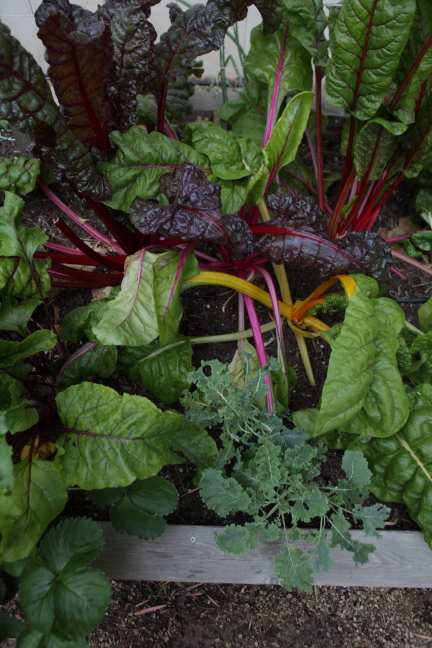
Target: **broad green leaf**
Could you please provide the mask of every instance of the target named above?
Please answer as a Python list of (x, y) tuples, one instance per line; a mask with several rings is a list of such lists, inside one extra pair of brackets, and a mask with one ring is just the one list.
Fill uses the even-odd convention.
[(419, 525), (428, 537), (429, 546), (431, 546), (432, 518), (432, 385), (420, 384), (410, 393), (411, 409), (407, 422), (401, 430), (392, 436), (384, 439), (372, 438), (361, 439), (353, 443), (351, 447), (361, 450), (365, 456), (372, 474), (371, 483), (369, 489), (380, 499), (387, 502), (402, 502), (407, 506), (409, 514)]
[(283, 547), (282, 551), (277, 554), (275, 560), (275, 573), (279, 580), (282, 586), (286, 588), (290, 591), (295, 587), (302, 592), (311, 592), (313, 583), (312, 576), (313, 570), (310, 564), (310, 560), (301, 550), (294, 548), (294, 546), (287, 542)]
[(370, 180), (379, 180), (383, 172), (388, 161), (400, 143), (400, 135), (406, 131), (407, 126), (399, 122), (390, 122), (381, 118), (376, 118), (369, 121), (362, 127), (355, 140), (354, 149), (354, 164), (357, 174), (358, 179), (362, 180), (366, 177)]
[(142, 382), (145, 387), (151, 391), (163, 402), (169, 404), (177, 401), (185, 390), (191, 385), (188, 376), (193, 368), (191, 364), (192, 354), (192, 347), (188, 338), (178, 335), (168, 344), (161, 347), (158, 339), (146, 345), (137, 347), (124, 347), (119, 350), (119, 368), (126, 371), (133, 380)]
[(266, 83), (261, 82), (256, 79), (251, 79), (239, 98), (228, 102), (218, 109), (217, 114), (222, 121), (230, 124), (233, 132), (238, 137), (244, 137), (251, 138), (257, 146), (261, 147), (264, 139), (267, 109), (267, 97), (268, 93)]
[(0, 436), (9, 432), (14, 433), (26, 430), (38, 421), (39, 417), (36, 410), (27, 399), (21, 398), (26, 391), (22, 383), (7, 374), (0, 372)]
[[(416, 0), (416, 9), (406, 45), (399, 62), (394, 79), (396, 89), (404, 84), (404, 89), (393, 107), (392, 111), (403, 122), (409, 124), (415, 121), (415, 106), (420, 93), (422, 83), (427, 79), (432, 70), (432, 50), (427, 45), (432, 29), (432, 8), (428, 0)], [(405, 84), (407, 77), (410, 81)]]
[(90, 648), (88, 643), (80, 637), (76, 637), (72, 639), (64, 636), (56, 632), (51, 632), (44, 634), (31, 628), (28, 628), (21, 633), (16, 642), (16, 648)]
[(285, 9), (287, 17), (290, 22), (290, 34), (299, 40), (302, 45), (308, 50), (313, 57), (315, 64), (320, 65), (325, 65), (327, 61), (327, 51), (328, 43), (324, 35), (324, 31), (327, 26), (327, 19), (325, 14), (322, 0), (284, 0)]
[(179, 457), (185, 457), (198, 468), (193, 481), (198, 485), (200, 480), (202, 471), (206, 468), (214, 467), (215, 458), (217, 453), (217, 447), (215, 442), (205, 429), (201, 426), (189, 423), (179, 429), (173, 438), (171, 447), (176, 456), (171, 459), (169, 463), (178, 463)]
[(224, 478), (221, 472), (211, 468), (204, 470), (200, 484), (201, 489), (200, 494), (207, 506), (215, 510), (220, 517), (226, 517), (229, 513), (243, 510), (247, 510), (250, 504), (250, 497), (246, 492), (234, 478)]
[(169, 514), (176, 508), (178, 500), (177, 490), (166, 480), (160, 477), (153, 477), (143, 480), (135, 480), (128, 488), (106, 489), (110, 492), (107, 498), (103, 490), (96, 490), (90, 491), (89, 495), (93, 501), (100, 505), (104, 505), (104, 502), (115, 503), (114, 507), (110, 512), (110, 518), (114, 527), (118, 532), (125, 533), (144, 539), (154, 539), (162, 535), (166, 527), (166, 522), (161, 516)]
[(56, 343), (56, 337), (53, 332), (46, 330), (38, 330), (26, 338), (21, 342), (12, 342), (0, 340), (0, 367), (7, 367), (13, 365), (23, 359), (54, 347)]
[(21, 213), (25, 203), (21, 198), (7, 191), (6, 190), (4, 206), (0, 208), (0, 254), (3, 256), (15, 256), (27, 261), (31, 261), (34, 253), (39, 245), (43, 244), (48, 240), (48, 236), (40, 229), (36, 227), (30, 228), (23, 226), (21, 222)]
[(372, 473), (368, 469), (366, 460), (361, 452), (346, 450), (343, 457), (342, 464), (342, 468), (346, 474), (349, 481), (359, 488), (362, 488), (370, 483)]
[(32, 628), (46, 634), (54, 629), (70, 637), (77, 636), (79, 646), (79, 635), (88, 635), (100, 621), (104, 614), (111, 594), (111, 588), (108, 578), (97, 570), (86, 568), (87, 564), (98, 555), (103, 545), (102, 531), (95, 522), (84, 518), (65, 520), (50, 530), (42, 542), (39, 553), (39, 561), (41, 565), (26, 573), (22, 580), (20, 591), (20, 601), (26, 616)]
[(183, 282), (199, 274), (199, 267), (195, 255), (191, 252), (185, 256), (183, 252), (168, 251), (158, 256), (153, 266), (154, 280), (153, 288), (160, 343), (163, 346), (173, 341), (177, 333), (183, 310), (180, 298), (180, 294)]
[(42, 303), (39, 299), (23, 299), (20, 303), (17, 299), (7, 299), (0, 304), (0, 330), (6, 330), (13, 331), (22, 335), (27, 335), (27, 324), (35, 308)]
[[(413, 362), (403, 374), (405, 376), (416, 383), (432, 383), (432, 331), (430, 331), (424, 335), (418, 336), (412, 343), (409, 349)], [(416, 360), (418, 353), (420, 356), (420, 360)]]
[(237, 180), (252, 175), (251, 171), (245, 164), (243, 160), (242, 152), (235, 137), (222, 128), (209, 121), (196, 121), (186, 126), (185, 133), (185, 142), (201, 153), (207, 155), (210, 161), (212, 172), (219, 178), (227, 180)]
[(13, 475), (12, 452), (12, 447), (6, 442), (6, 438), (2, 435), (0, 438), (0, 496), (6, 494), (6, 495), (11, 493), (13, 486)]
[(108, 203), (111, 207), (128, 212), (131, 204), (136, 197), (147, 198), (157, 198), (166, 202), (158, 183), (160, 176), (184, 162), (189, 162), (203, 169), (209, 169), (209, 162), (208, 158), (185, 144), (156, 132), (148, 134), (141, 128), (134, 126), (123, 134), (117, 131), (110, 134), (111, 141), (118, 147), (115, 157), (111, 161), (102, 163), (97, 167), (106, 176), (112, 187), (112, 200)]
[(231, 181), (218, 179), (217, 177), (212, 175), (208, 179), (212, 182), (217, 182), (221, 188), (221, 195), (222, 215), (237, 213), (245, 203), (248, 190), (248, 186), (249, 179), (247, 178), (241, 181)]
[(304, 92), (295, 96), (287, 105), (273, 130), (270, 138), (263, 152), (266, 165), (271, 172), (276, 172), (294, 160), (305, 129), (307, 124), (312, 104), (313, 97), (313, 93), (309, 92)]
[(44, 298), (48, 294), (51, 284), (50, 278), (47, 271), (51, 264), (51, 259), (37, 259), (33, 260), (32, 264), (34, 271), (34, 277), (26, 260), (18, 257), (0, 257), (0, 299), (5, 299), (9, 297), (18, 297), (23, 299), (30, 297), (39, 297), (38, 284)]
[(397, 366), (396, 354), (399, 346), (397, 336), (404, 322), (404, 315), (400, 308), (389, 299), (372, 299), (367, 295), (371, 288), (376, 289), (371, 281), (361, 276), (356, 276), (357, 284), (355, 292), (347, 308), (342, 331), (333, 342), (327, 378), (323, 390), (321, 407), (314, 430), (314, 436), (335, 430), (366, 436), (390, 436), (404, 425), (408, 415), (408, 402)]
[(117, 486), (126, 486), (137, 478), (142, 479), (155, 475), (167, 461), (172, 439), (182, 425), (182, 416), (170, 411), (162, 412), (152, 403), (143, 397), (130, 395), (126, 393), (121, 396), (111, 389), (94, 383), (82, 383), (62, 391), (56, 398), (59, 414), (64, 426), (72, 431), (61, 436), (56, 445), (64, 448), (64, 454), (56, 459), (63, 464), (65, 482), (69, 485), (77, 485), (82, 488), (89, 489)]
[(102, 377), (107, 377), (115, 371), (117, 363), (117, 348), (114, 346), (106, 346), (101, 344), (91, 343), (87, 343), (73, 354), (62, 367), (58, 376), (58, 384), (61, 389), (83, 382), (90, 379), (95, 375)]
[(264, 34), (262, 24), (252, 30), (250, 38), (250, 50), (244, 61), (244, 69), (246, 74), (267, 84), (268, 98), (266, 105), (270, 106), (274, 91), (276, 79), (278, 75), (279, 89), (276, 108), (276, 115), (278, 115), (280, 106), (287, 95), (293, 95), (299, 92), (311, 90), (312, 86), (312, 71), (309, 53), (296, 38), (288, 35), (289, 27), (288, 23), (270, 35)]
[(107, 309), (110, 299), (105, 298), (87, 304), (86, 306), (78, 307), (71, 311), (62, 319), (62, 323), (60, 331), (60, 335), (61, 339), (71, 342), (78, 343), (82, 337), (86, 337), (92, 342), (98, 342), (93, 334), (92, 329), (100, 320)]
[(366, 120), (373, 117), (391, 87), (391, 83), (407, 40), (415, 9), (415, 0), (407, 0), (402, 3), (398, 0), (351, 0), (343, 3), (332, 32), (331, 43), (332, 54), (326, 73), (326, 97), (331, 104), (342, 107), (360, 120)]
[(249, 179), (247, 187), (247, 201), (249, 204), (256, 205), (262, 197), (263, 198), (270, 174), (269, 168), (264, 164), (263, 164), (256, 174), (251, 178)]
[(222, 552), (238, 555), (245, 553), (251, 550), (256, 549), (259, 545), (258, 531), (259, 529), (258, 525), (246, 522), (243, 526), (232, 524), (226, 526), (223, 532), (215, 533), (216, 541), (217, 545)]
[(2, 531), (2, 536), (0, 546), (0, 555), (2, 561), (12, 562), (27, 557), (46, 529), (48, 525), (62, 510), (67, 500), (67, 491), (60, 473), (56, 468), (58, 459), (54, 462), (36, 460), (30, 457), (14, 465), (14, 485), (11, 495), (0, 496), (0, 527)]
[(37, 178), (40, 171), (40, 160), (35, 158), (18, 157), (13, 159), (5, 158), (0, 158), (0, 190), (6, 190), (22, 196), (27, 194), (35, 188)]
[(418, 311), (418, 316), (420, 328), (424, 333), (429, 333), (432, 329), (432, 296), (427, 302), (421, 305)]
[(147, 344), (154, 340), (159, 334), (156, 312), (156, 307), (153, 290), (154, 277), (153, 270), (153, 265), (159, 256), (143, 249), (127, 259), (125, 269), (125, 275), (121, 285), (121, 290), (114, 300), (109, 301), (107, 309), (97, 325), (92, 330), (98, 341), (107, 345), (119, 345), (138, 346)]

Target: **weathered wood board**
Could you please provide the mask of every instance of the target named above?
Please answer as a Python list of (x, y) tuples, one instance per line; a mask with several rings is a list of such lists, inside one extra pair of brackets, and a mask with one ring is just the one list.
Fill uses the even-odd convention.
[[(214, 532), (221, 529), (217, 527), (199, 526), (169, 525), (163, 536), (153, 541), (143, 541), (136, 538), (115, 532), (110, 523), (101, 523), (105, 538), (105, 548), (92, 566), (103, 570), (109, 578), (123, 580), (136, 580), (255, 584), (277, 584), (278, 580), (274, 574), (272, 559), (279, 549), (276, 542), (262, 542), (259, 548), (240, 556), (222, 553), (216, 546)], [(349, 552), (337, 549), (331, 551), (336, 564), (330, 572), (315, 574), (315, 585), (383, 587), (409, 587), (432, 588), (432, 552), (425, 543), (421, 532), (395, 531), (382, 531), (382, 539), (365, 538), (362, 531), (352, 531), (353, 537), (375, 545), (377, 549), (370, 557), (369, 563), (356, 568)], [(304, 543), (299, 542), (295, 544), (301, 549)]]

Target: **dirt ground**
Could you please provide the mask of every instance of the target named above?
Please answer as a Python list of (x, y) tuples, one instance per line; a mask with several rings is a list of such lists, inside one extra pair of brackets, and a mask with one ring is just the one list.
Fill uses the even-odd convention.
[[(318, 587), (310, 594), (289, 593), (278, 586), (245, 586), (113, 581), (113, 596), (103, 621), (88, 639), (91, 648), (160, 648), (164, 646), (171, 648), (294, 648), (373, 647), (410, 648), (432, 645), (432, 590), (423, 589), (344, 588)], [(201, 335), (232, 331), (236, 329), (237, 307), (234, 299), (222, 311), (222, 306), (230, 294), (215, 286), (189, 289), (183, 296), (185, 312), (181, 332), (188, 335)], [(296, 349), (287, 333), (288, 360), (297, 370), (299, 382), (292, 395), (292, 409), (316, 405), (326, 372), (328, 349), (318, 343), (310, 348), (317, 376), (317, 387), (312, 387), (307, 383)], [(396, 267), (408, 277), (404, 280), (394, 275), (386, 295), (396, 299), (429, 297), (432, 284), (428, 276), (411, 267), (398, 263)], [(38, 190), (26, 198), (25, 223), (43, 227), (55, 237), (56, 242), (64, 242), (52, 224), (55, 208)], [(199, 494), (183, 500), (182, 506), (169, 518), (168, 522), (187, 524), (217, 524), (221, 521), (201, 503)], [(380, 224), (388, 228), (396, 226), (399, 218), (406, 215), (413, 186), (403, 183), (395, 196), (383, 209)], [(106, 520), (106, 511), (99, 510), (81, 493), (74, 491), (64, 513), (68, 515), (87, 515)], [(216, 357), (227, 363), (235, 351), (234, 342), (222, 345), (200, 345), (195, 348), (193, 362), (197, 367), (201, 360)], [(291, 289), (296, 297), (304, 298), (320, 283), (311, 271), (290, 272)], [(89, 291), (59, 293), (55, 302), (61, 316), (91, 298)], [(115, 374), (103, 383), (122, 392), (127, 391), (155, 399), (148, 391), (122, 374)], [(391, 520), (399, 520), (393, 529), (416, 529), (403, 507), (392, 506)], [(339, 163), (336, 142), (325, 142), (325, 172), (333, 171)], [(179, 475), (176, 467), (166, 472), (181, 493), (190, 488), (191, 473)], [(329, 453), (324, 469), (326, 478), (331, 479), (338, 475), (340, 452)], [(75, 199), (65, 196), (62, 189), (55, 190), (67, 203), (87, 218), (88, 214)], [(403, 305), (409, 321), (415, 324), (418, 305)], [(20, 618), (19, 606), (15, 600), (2, 608), (9, 614)], [(269, 321), (268, 308), (258, 305), (261, 321)], [(13, 146), (8, 143), (0, 155), (18, 155)], [(15, 644), (11, 641), (5, 645), (10, 648)]]

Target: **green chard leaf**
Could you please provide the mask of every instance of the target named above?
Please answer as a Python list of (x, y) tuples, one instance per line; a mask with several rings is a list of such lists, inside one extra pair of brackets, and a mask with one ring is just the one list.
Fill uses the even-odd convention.
[(270, 106), (273, 95), (276, 80), (278, 76), (279, 88), (276, 110), (277, 115), (283, 101), (287, 95), (293, 95), (300, 92), (311, 90), (312, 86), (312, 71), (310, 54), (297, 39), (289, 35), (289, 22), (270, 35), (265, 35), (261, 24), (252, 30), (250, 40), (250, 50), (244, 61), (244, 69), (246, 74), (267, 84), (268, 100), (266, 105)]
[(127, 371), (132, 380), (139, 381), (148, 389), (154, 393), (162, 402), (169, 404), (177, 401), (190, 384), (188, 377), (193, 368), (191, 364), (192, 354), (192, 347), (188, 338), (178, 335), (169, 343), (161, 346), (158, 338), (147, 345), (136, 347), (124, 347), (119, 350), (119, 357), (118, 368)]
[(418, 316), (420, 328), (423, 333), (427, 333), (432, 331), (432, 296), (427, 302), (421, 305), (418, 311)]
[(61, 389), (83, 382), (90, 379), (95, 375), (102, 377), (107, 377), (115, 371), (117, 363), (117, 348), (114, 346), (108, 346), (89, 342), (75, 352), (67, 361), (60, 370), (58, 377), (58, 384)]
[(287, 17), (290, 22), (290, 31), (291, 35), (298, 39), (303, 46), (307, 49), (312, 56), (315, 64), (325, 66), (327, 62), (327, 53), (328, 43), (324, 35), (325, 28), (327, 27), (327, 21), (322, 0), (284, 0), (284, 3)]
[[(84, 337), (93, 342), (98, 342), (92, 331), (93, 326), (96, 326), (108, 308), (108, 304), (114, 297), (114, 289), (109, 298), (105, 298), (91, 302), (84, 306), (76, 308), (68, 313), (62, 320), (62, 325), (60, 331), (60, 335), (61, 339), (71, 342), (78, 343)], [(115, 296), (119, 292), (116, 291)]]
[(64, 426), (71, 430), (61, 436), (56, 445), (65, 449), (64, 453), (56, 459), (63, 465), (65, 483), (69, 485), (76, 485), (86, 489), (103, 488), (111, 486), (127, 486), (137, 478), (144, 479), (155, 475), (169, 460), (172, 440), (181, 428), (187, 429), (182, 416), (170, 411), (162, 412), (152, 403), (145, 398), (138, 396), (132, 396), (126, 393), (121, 396), (111, 389), (95, 383), (82, 383), (71, 387), (60, 393), (56, 398), (59, 414)]
[(17, 300), (8, 298), (0, 304), (0, 330), (4, 330), (13, 331), (24, 336), (27, 335), (27, 328), (28, 322), (35, 308), (42, 303), (39, 299), (24, 299), (20, 302)]
[(21, 397), (27, 391), (23, 384), (6, 373), (0, 372), (0, 434), (2, 435), (8, 432), (14, 433), (26, 430), (38, 421), (39, 417), (35, 408), (31, 407), (31, 402)]
[(67, 642), (67, 637), (77, 638), (80, 646), (80, 636), (88, 635), (101, 620), (107, 607), (111, 593), (109, 579), (99, 571), (86, 567), (101, 551), (103, 544), (102, 532), (97, 523), (85, 518), (77, 518), (63, 521), (48, 531), (41, 543), (38, 556), (40, 565), (25, 574), (20, 585), (20, 603), (32, 629), (47, 635), (55, 628), (55, 632), (64, 633)]
[(326, 73), (326, 94), (328, 101), (334, 105), (343, 107), (361, 121), (372, 118), (375, 114), (389, 90), (401, 56), (406, 44), (415, 9), (415, 0), (408, 0), (402, 4), (397, 0), (382, 2), (375, 0), (353, 0), (343, 3), (332, 31), (331, 44), (332, 55)]
[(88, 493), (91, 499), (100, 506), (115, 505), (110, 512), (110, 518), (115, 529), (120, 532), (129, 534), (145, 540), (154, 539), (162, 535), (166, 527), (166, 522), (161, 516), (170, 514), (176, 507), (178, 500), (178, 493), (172, 484), (160, 477), (153, 477), (143, 480), (137, 480), (127, 487), (123, 488), (110, 488), (102, 490), (93, 490)]
[(0, 557), (2, 561), (11, 562), (27, 557), (37, 543), (51, 521), (62, 511), (67, 500), (67, 491), (59, 469), (58, 458), (55, 462), (37, 460), (30, 456), (14, 466), (14, 483), (12, 492), (8, 495), (0, 496), (0, 526), (2, 533), (0, 545)]
[(242, 92), (239, 98), (226, 102), (223, 106), (218, 109), (217, 114), (222, 121), (231, 125), (232, 131), (238, 138), (251, 138), (256, 145), (261, 147), (264, 139), (267, 109), (267, 85), (257, 79), (251, 79), (246, 87)]
[(41, 292), (43, 297), (46, 297), (51, 286), (50, 278), (47, 271), (51, 264), (51, 259), (35, 259), (32, 261), (33, 273), (26, 259), (15, 257), (0, 257), (0, 299), (5, 299), (11, 297), (27, 298), (30, 297), (39, 297)]
[(385, 168), (387, 163), (400, 143), (400, 136), (406, 131), (407, 126), (399, 122), (393, 122), (380, 118), (376, 118), (367, 122), (360, 130), (355, 140), (354, 147), (354, 164), (357, 174), (358, 179), (363, 180), (366, 176), (370, 180), (379, 180)]
[(54, 347), (56, 343), (56, 337), (53, 332), (46, 330), (39, 330), (26, 338), (21, 342), (13, 342), (0, 340), (0, 367), (8, 367), (28, 357), (36, 354), (40, 352), (48, 350)]
[(33, 158), (19, 157), (14, 159), (4, 158), (0, 158), (0, 190), (6, 190), (21, 195), (25, 195), (35, 188), (37, 178), (40, 171), (40, 160)]
[(370, 489), (380, 500), (402, 502), (407, 506), (410, 515), (425, 532), (425, 538), (432, 549), (432, 422), (432, 385), (421, 384), (409, 393), (411, 410), (407, 421), (401, 430), (390, 437), (382, 439), (368, 437), (353, 442), (350, 447), (361, 450), (365, 456), (372, 474)]

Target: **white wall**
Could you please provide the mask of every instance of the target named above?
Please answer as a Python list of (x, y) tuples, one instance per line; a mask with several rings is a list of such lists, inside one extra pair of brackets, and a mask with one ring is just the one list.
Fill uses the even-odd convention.
[[(34, 13), (39, 5), (41, 0), (0, 0), (0, 20), (10, 28), (12, 35), (18, 39), (27, 50), (31, 52), (41, 66), (46, 70), (47, 65), (44, 59), (44, 48), (37, 35), (37, 30), (34, 19)], [(240, 40), (243, 47), (247, 53), (249, 46), (250, 30), (261, 22), (260, 14), (256, 8), (253, 6), (249, 8), (247, 18), (238, 25)], [(169, 28), (170, 23), (166, 5), (172, 0), (162, 0), (159, 5), (153, 7), (150, 19), (159, 36)], [(215, 77), (220, 68), (218, 52), (213, 52), (200, 58), (204, 63), (205, 76), (211, 78)], [(76, 3), (94, 12), (101, 0), (76, 0)], [(226, 56), (233, 54), (238, 62), (235, 44), (227, 37), (224, 45)], [(234, 67), (229, 63), (226, 71), (227, 77), (232, 78), (236, 77)], [(180, 7), (185, 8), (180, 3)]]

